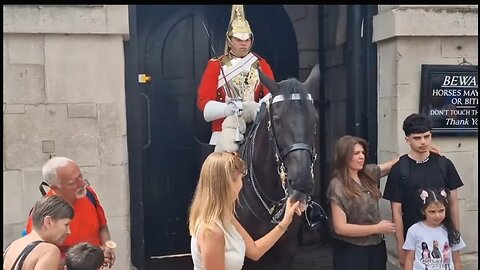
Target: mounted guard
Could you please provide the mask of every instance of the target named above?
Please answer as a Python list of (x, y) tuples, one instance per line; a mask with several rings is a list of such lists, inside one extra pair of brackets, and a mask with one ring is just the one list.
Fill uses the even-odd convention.
[[(209, 60), (198, 89), (198, 97), (197, 104), (207, 122), (212, 122), (212, 134), (209, 144), (216, 145), (215, 151), (223, 151), (232, 152), (238, 150), (238, 142), (242, 141), (248, 123), (252, 122), (255, 117), (259, 104), (270, 97), (268, 89), (260, 83), (258, 72), (259, 68), (269, 78), (274, 79), (273, 72), (267, 61), (251, 51), (254, 37), (249, 24), (245, 17), (243, 5), (232, 5), (231, 19), (226, 34), (225, 55)], [(215, 55), (214, 49), (210, 40), (211, 47)]]

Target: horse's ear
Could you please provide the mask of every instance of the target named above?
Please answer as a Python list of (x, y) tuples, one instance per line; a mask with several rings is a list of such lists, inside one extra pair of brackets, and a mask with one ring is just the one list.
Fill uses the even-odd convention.
[(313, 68), (309, 76), (305, 82), (304, 83), (305, 87), (307, 88), (310, 93), (315, 93), (318, 91), (320, 84), (320, 73), (319, 64), (316, 64)]
[(259, 69), (258, 71), (259, 75), (260, 81), (272, 94), (273, 96), (277, 95), (279, 91), (279, 87), (278, 83), (270, 78), (266, 75)]

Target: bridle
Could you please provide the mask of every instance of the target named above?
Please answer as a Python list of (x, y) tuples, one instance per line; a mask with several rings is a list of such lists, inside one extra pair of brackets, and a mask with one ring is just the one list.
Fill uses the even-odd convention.
[[(247, 164), (248, 175), (246, 176), (256, 195), (266, 211), (270, 214), (272, 223), (279, 223), (282, 216), (285, 210), (285, 202), (288, 197), (287, 184), (287, 169), (283, 161), (288, 154), (294, 151), (301, 150), (307, 151), (310, 155), (311, 164), (310, 166), (312, 179), (314, 178), (313, 169), (317, 155), (314, 147), (305, 143), (294, 143), (286, 147), (281, 151), (278, 145), (273, 122), (273, 116), (271, 110), (271, 105), (279, 102), (290, 101), (297, 101), (301, 100), (300, 94), (292, 94), (286, 98), (284, 95), (278, 95), (269, 99), (266, 103), (266, 110), (268, 114), (268, 118), (267, 127), (270, 144), (272, 148), (277, 165), (277, 172), (280, 176), (282, 187), (284, 191), (284, 197), (278, 201), (275, 201), (268, 198), (261, 189), (257, 182), (253, 168), (253, 157), (256, 134), (259, 126), (259, 118), (258, 114), (250, 135), (250, 141), (245, 148), (244, 157), (248, 161)], [(245, 197), (244, 200), (251, 213), (260, 220), (262, 220), (254, 211)], [(313, 103), (313, 100), (310, 94), (307, 94), (307, 100)], [(266, 200), (272, 205), (268, 207)], [(309, 197), (307, 203), (309, 203), (311, 199)], [(243, 197), (245, 195), (241, 193)]]
[[(310, 155), (311, 164), (310, 166), (312, 178), (314, 177), (313, 169), (314, 165), (317, 155), (314, 147), (308, 144), (304, 143), (294, 143), (286, 147), (281, 151), (278, 145), (274, 127), (273, 124), (273, 116), (270, 109), (271, 105), (279, 102), (288, 101), (292, 101), (301, 100), (300, 94), (291, 94), (286, 100), (284, 95), (278, 95), (270, 99), (266, 107), (268, 114), (268, 120), (267, 127), (269, 136), (270, 144), (272, 147), (277, 165), (277, 172), (279, 175), (285, 190), (286, 192), (286, 187), (287, 171), (283, 161), (288, 154), (294, 151), (301, 150), (307, 151)], [(307, 99), (313, 103), (313, 100), (310, 94), (307, 94)]]

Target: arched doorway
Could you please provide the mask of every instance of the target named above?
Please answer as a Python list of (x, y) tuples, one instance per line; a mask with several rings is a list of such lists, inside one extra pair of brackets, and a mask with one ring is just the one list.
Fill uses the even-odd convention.
[[(161, 260), (167, 256), (190, 253), (190, 238), (187, 225), (188, 207), (196, 185), (199, 169), (199, 159), (198, 140), (206, 142), (210, 135), (210, 125), (203, 120), (203, 116), (196, 106), (196, 91), (208, 59), (215, 56), (210, 47), (202, 22), (206, 24), (217, 54), (223, 54), (226, 28), (230, 18), (231, 5), (201, 6), (182, 6), (142, 5), (136, 7), (135, 35), (137, 68), (136, 73), (147, 74), (151, 79), (148, 83), (137, 86), (138, 96), (135, 108), (142, 111), (140, 118), (142, 123), (134, 124), (140, 129), (142, 150), (140, 156), (141, 177), (131, 178), (131, 188), (139, 189), (138, 205), (142, 220), (131, 222), (137, 224), (142, 224), (143, 240), (135, 240), (136, 234), (132, 232), (132, 242), (139, 243), (143, 241), (143, 252), (138, 252), (148, 261)], [(298, 54), (295, 35), (290, 21), (282, 6), (246, 6), (245, 11), (255, 35), (253, 50), (266, 59), (271, 65), (277, 79), (283, 79), (289, 77), (298, 77)], [(132, 246), (132, 262), (135, 256)], [(132, 219), (136, 218), (132, 209)]]

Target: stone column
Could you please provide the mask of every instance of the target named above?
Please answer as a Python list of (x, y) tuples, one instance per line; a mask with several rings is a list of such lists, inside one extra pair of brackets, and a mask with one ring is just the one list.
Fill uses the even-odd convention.
[[(404, 135), (401, 126), (405, 117), (412, 113), (419, 112), (421, 68), (421, 64), (443, 64), (456, 65), (465, 60), (473, 65), (478, 65), (478, 5), (380, 5), (373, 22), (373, 42), (377, 42), (378, 54), (378, 125), (380, 127), (378, 136), (379, 162), (384, 162), (395, 156), (406, 153), (409, 149), (404, 140)], [(478, 143), (476, 137), (433, 137), (434, 144), (440, 147), (443, 154), (453, 161), (464, 183), (463, 187), (458, 189), (461, 221), (461, 233), (467, 245), (461, 252), (464, 269), (477, 269), (478, 259), (478, 166)], [(396, 248), (394, 236), (387, 236), (387, 248), (389, 255), (389, 267), (399, 270), (396, 256)], [(391, 217), (389, 201), (381, 200), (382, 216)], [(386, 181), (382, 181), (382, 192)]]
[(84, 174), (95, 190), (106, 213), (111, 236), (118, 246), (116, 250), (117, 260), (113, 269), (130, 269), (130, 223), (128, 166), (123, 41), (129, 38), (128, 5), (3, 5), (3, 71), (4, 79), (3, 90), (4, 126), (3, 177), (4, 195), (3, 246), (20, 237), (30, 210), (36, 200), (41, 197), (38, 187), (42, 180), (41, 167), (52, 156), (66, 156), (78, 162)]

